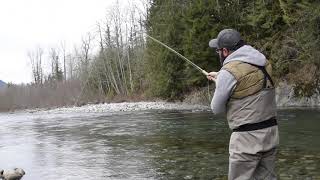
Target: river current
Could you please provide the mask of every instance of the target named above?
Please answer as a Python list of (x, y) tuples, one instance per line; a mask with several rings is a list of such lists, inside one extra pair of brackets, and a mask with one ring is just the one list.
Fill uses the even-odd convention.
[[(151, 110), (145, 111), (106, 113), (50, 113), (46, 112), (26, 113), (0, 113), (0, 169), (11, 169), (15, 167), (23, 168), (26, 172), (23, 180), (76, 180), (80, 179), (95, 180), (116, 179), (131, 180), (148, 179), (227, 179), (228, 163), (228, 144), (230, 133), (225, 118), (218, 116), (213, 116), (211, 112), (201, 111), (186, 111)], [(280, 136), (280, 145), (277, 156), (277, 172), (279, 179), (316, 179), (320, 179), (320, 110), (304, 109), (292, 109), (288, 110), (279, 110), (278, 117)]]

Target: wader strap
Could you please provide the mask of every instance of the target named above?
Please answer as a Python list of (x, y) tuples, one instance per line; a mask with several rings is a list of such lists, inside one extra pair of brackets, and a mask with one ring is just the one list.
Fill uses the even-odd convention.
[(263, 87), (266, 88), (267, 83), (266, 79), (267, 81), (267, 77), (268, 78), (272, 86), (274, 87), (274, 83), (271, 77), (267, 71), (266, 70), (264, 66), (260, 66), (253, 64), (245, 62), (246, 63), (256, 67), (262, 71), (264, 75), (264, 83)]
[(273, 117), (269, 119), (258, 123), (246, 124), (242, 125), (235, 129), (233, 129), (233, 132), (239, 132), (250, 131), (262, 129), (270, 127), (277, 125), (277, 121), (275, 117)]

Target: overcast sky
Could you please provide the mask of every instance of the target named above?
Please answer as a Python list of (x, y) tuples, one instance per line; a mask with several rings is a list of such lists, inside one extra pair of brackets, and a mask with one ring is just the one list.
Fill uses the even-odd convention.
[(93, 30), (97, 21), (100, 21), (105, 18), (107, 9), (114, 4), (116, 0), (8, 0), (6, 1), (1, 1), (0, 10), (0, 79), (6, 82), (21, 83), (26, 83), (31, 81), (32, 76), (31, 71), (31, 66), (27, 54), (28, 50), (32, 50), (39, 46), (43, 48), (48, 48), (51, 46), (55, 46), (64, 40), (69, 48), (75, 44), (80, 42), (82, 37), (88, 32)]

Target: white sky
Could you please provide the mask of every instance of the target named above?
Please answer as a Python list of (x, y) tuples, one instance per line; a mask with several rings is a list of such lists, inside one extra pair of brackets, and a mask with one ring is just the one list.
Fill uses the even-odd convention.
[[(45, 49), (51, 46), (56, 47), (60, 42), (65, 41), (67, 47), (72, 48), (74, 44), (79, 43), (82, 37), (88, 32), (93, 31), (97, 22), (105, 18), (108, 8), (114, 4), (116, 0), (0, 0), (0, 79), (6, 82), (21, 83), (26, 83), (31, 81), (32, 76), (31, 71), (31, 66), (27, 54), (28, 50), (33, 50), (38, 46)], [(126, 0), (119, 0), (120, 4)]]

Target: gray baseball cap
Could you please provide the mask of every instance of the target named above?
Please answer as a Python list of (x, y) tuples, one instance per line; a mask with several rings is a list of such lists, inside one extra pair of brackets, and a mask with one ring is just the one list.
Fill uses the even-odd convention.
[(225, 29), (221, 31), (220, 31), (216, 39), (214, 39), (210, 40), (209, 45), (209, 47), (214, 48), (220, 49), (221, 48), (234, 49), (238, 42), (242, 40), (241, 36), (239, 32), (233, 29)]

